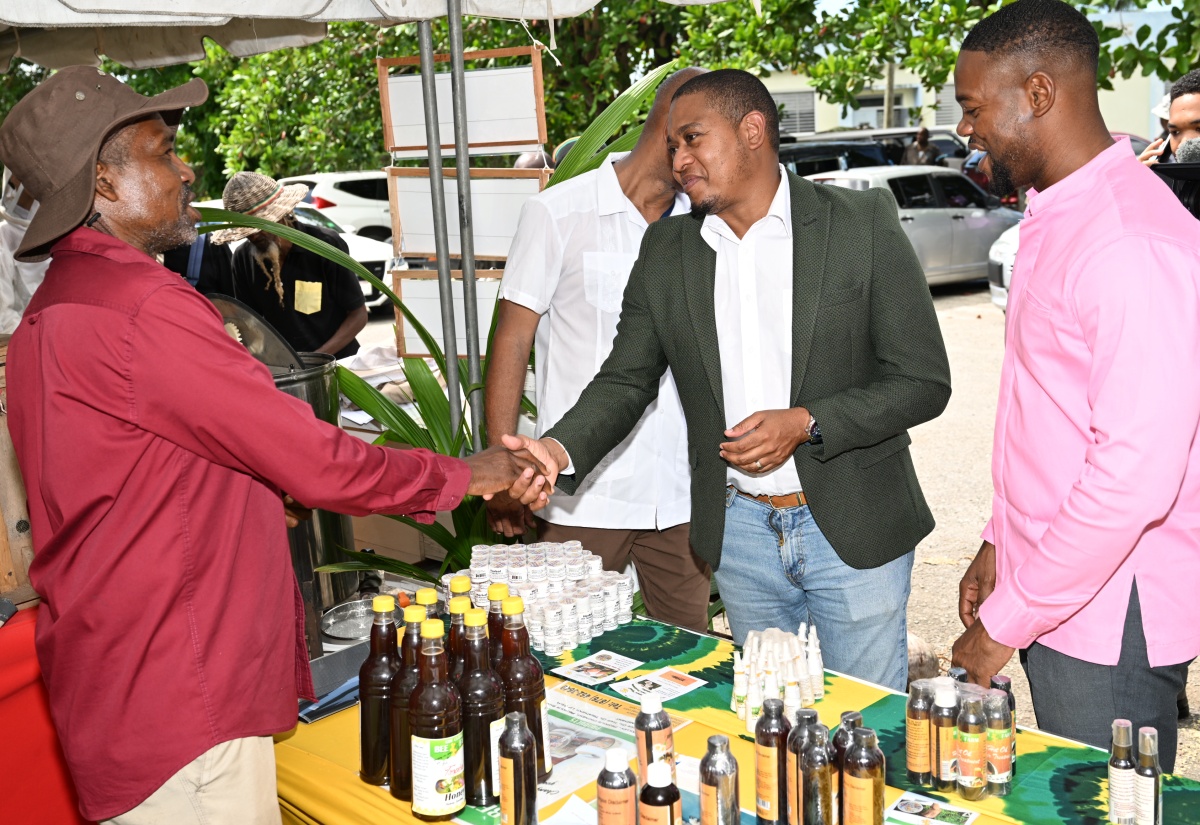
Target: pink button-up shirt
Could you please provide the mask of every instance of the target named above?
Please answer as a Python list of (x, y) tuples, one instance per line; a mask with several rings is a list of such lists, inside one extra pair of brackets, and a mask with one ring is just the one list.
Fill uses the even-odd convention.
[(1035, 641), (1072, 657), (1108, 666), (1117, 664), (1130, 590), (1136, 577), (1151, 667), (1185, 662), (1200, 653), (1200, 444), (1196, 439), (1200, 410), (1200, 226), (1152, 171), (1138, 162), (1124, 138), (1071, 175), (1030, 198), (1012, 282), (993, 451), (993, 515), (983, 537), (997, 546), (997, 585), (978, 613), (992, 638), (1021, 649)]

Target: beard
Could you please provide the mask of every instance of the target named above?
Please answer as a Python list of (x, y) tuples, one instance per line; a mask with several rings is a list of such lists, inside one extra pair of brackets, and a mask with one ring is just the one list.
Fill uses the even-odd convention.
[(266, 242), (261, 245), (251, 244), (251, 255), (257, 267), (266, 275), (267, 281), (263, 291), (273, 288), (277, 295), (280, 306), (284, 307), (284, 290), (281, 278), (282, 254), (277, 239), (264, 233)]
[(188, 214), (189, 206), (193, 198), (193, 192), (190, 185), (185, 184), (181, 191), (179, 201), (179, 219), (160, 225), (150, 232), (146, 240), (146, 250), (152, 256), (195, 242), (197, 235), (196, 228)]
[(989, 178), (988, 189), (992, 194), (1003, 197), (1015, 192), (1018, 188), (1030, 186), (1041, 174), (1031, 148), (1039, 143), (1018, 115), (1014, 113), (1011, 123), (1011, 137), (1000, 147), (992, 146), (988, 148), (991, 170)]

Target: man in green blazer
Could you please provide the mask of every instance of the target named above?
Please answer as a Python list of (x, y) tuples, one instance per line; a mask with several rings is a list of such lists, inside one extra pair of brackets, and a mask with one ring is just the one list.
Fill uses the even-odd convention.
[(777, 107), (761, 81), (744, 71), (719, 70), (693, 78), (674, 93), (666, 136), (675, 174), (692, 202), (692, 214), (663, 219), (649, 227), (627, 286), (613, 351), (572, 408), (541, 442), (561, 472), (557, 486), (569, 494), (630, 431), (657, 392), (659, 378), (669, 366), (679, 388), (688, 431), (694, 551), (714, 569), (736, 642), (772, 625), (794, 632), (803, 621), (816, 624), (828, 667), (901, 690), (907, 675), (906, 609), (914, 547), (934, 527), (909, 455), (909, 428), (940, 415), (950, 397), (950, 368), (920, 263), (901, 229), (894, 200), (886, 189), (859, 191), (810, 183), (785, 171), (778, 161)]

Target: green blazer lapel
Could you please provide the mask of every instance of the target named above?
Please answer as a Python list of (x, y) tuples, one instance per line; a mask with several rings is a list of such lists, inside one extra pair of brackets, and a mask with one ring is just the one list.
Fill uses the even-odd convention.
[(821, 293), (829, 235), (829, 205), (815, 195), (813, 184), (789, 173), (792, 216), (793, 260), (793, 278), (792, 361), (791, 392), (792, 406), (798, 405), (805, 367), (809, 358)]
[(718, 407), (723, 409), (723, 391), (719, 348), (715, 317), (714, 300), (716, 253), (702, 238), (699, 230), (701, 222), (697, 220), (683, 231), (682, 268), (685, 295), (691, 318), (696, 344)]

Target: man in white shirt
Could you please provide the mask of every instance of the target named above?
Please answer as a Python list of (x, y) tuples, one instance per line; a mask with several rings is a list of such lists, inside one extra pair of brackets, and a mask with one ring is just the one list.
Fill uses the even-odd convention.
[(778, 161), (778, 108), (761, 81), (744, 71), (720, 70), (695, 77), (675, 92), (668, 117), (667, 140), (675, 176), (692, 202), (692, 215), (672, 217), (649, 227), (628, 284), (612, 352), (577, 403), (539, 442), (559, 470), (558, 488), (571, 494), (636, 423), (668, 367), (676, 381), (687, 424), (692, 483), (692, 541), (695, 552), (712, 566), (737, 643), (751, 630), (815, 623), (829, 668), (902, 690), (907, 676), (906, 609), (914, 547), (934, 527), (910, 458), (908, 428), (939, 415), (950, 397), (949, 366), (922, 268), (900, 226), (895, 202), (886, 188), (863, 191), (814, 184), (785, 171)]
[[(620, 316), (622, 296), (647, 227), (662, 217), (688, 212), (688, 199), (678, 192), (663, 137), (672, 93), (702, 69), (690, 68), (676, 72), (661, 83), (640, 140), (631, 153), (610, 155), (600, 167), (551, 188), (525, 203), (500, 290), (499, 314), (491, 351), (486, 396), (489, 439), (515, 433), (530, 350), (536, 342), (537, 433), (545, 432), (573, 405), (610, 352)], [(576, 540), (604, 559), (606, 569), (620, 570), (633, 561), (648, 613), (658, 619), (705, 631), (710, 590), (708, 566), (692, 553), (689, 542), (690, 483), (685, 424), (675, 383), (668, 372), (656, 380), (657, 396), (625, 439), (596, 467), (574, 497), (555, 496), (536, 523), (542, 541)], [(527, 510), (506, 497), (488, 503), (492, 527), (510, 537), (535, 524)]]

